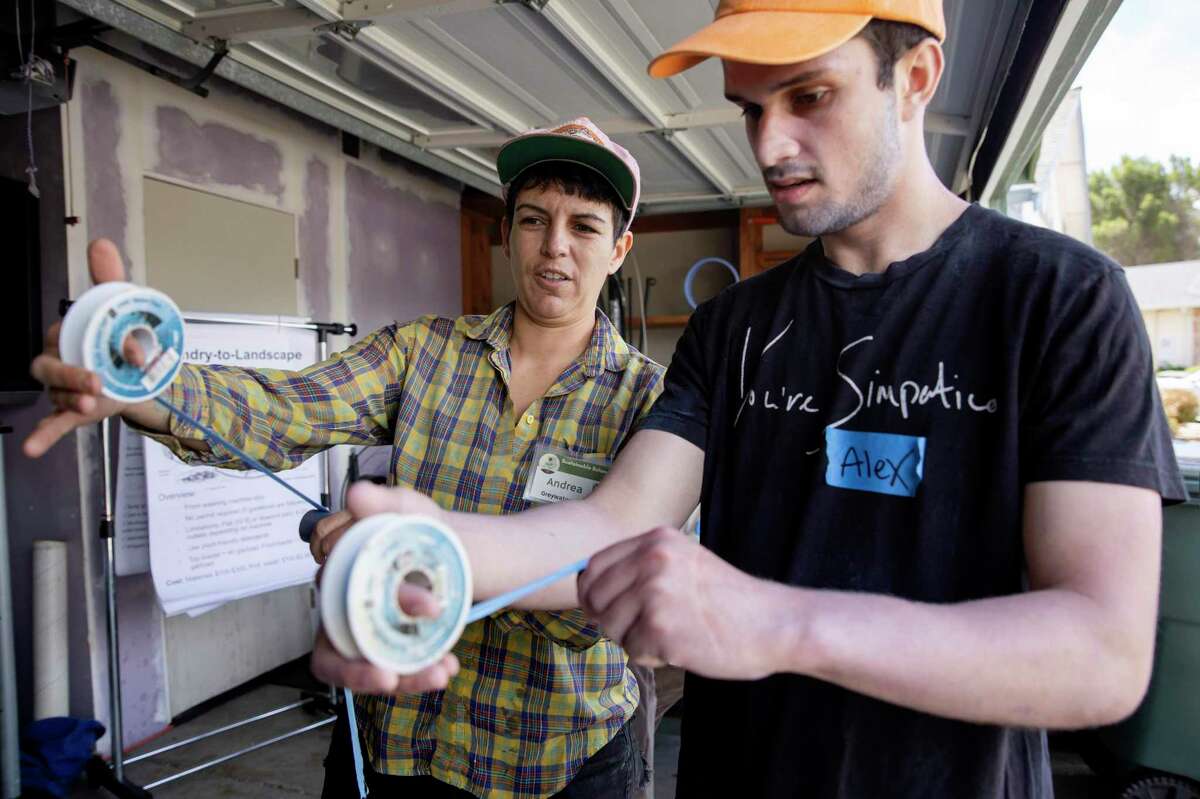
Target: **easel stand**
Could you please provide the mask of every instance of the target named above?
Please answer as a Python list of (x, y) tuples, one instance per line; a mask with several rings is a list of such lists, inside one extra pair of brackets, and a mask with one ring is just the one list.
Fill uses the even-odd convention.
[[(99, 536), (102, 547), (106, 609), (106, 634), (108, 650), (109, 704), (109, 734), (111, 738), (111, 761), (106, 761), (96, 755), (87, 765), (87, 777), (94, 786), (104, 788), (119, 799), (150, 799), (151, 789), (213, 767), (238, 757), (333, 723), (336, 719), (332, 715), (297, 729), (194, 766), (140, 787), (125, 778), (123, 767), (297, 708), (310, 706), (319, 712), (332, 713), (339, 694), (331, 686), (327, 694), (301, 696), (300, 700), (202, 734), (129, 758), (124, 757), (116, 586), (116, 566), (114, 528), (115, 482), (112, 477), (110, 420), (106, 419), (100, 423), (104, 508), (99, 524)], [(317, 334), (319, 361), (328, 358), (328, 335), (357, 335), (357, 324), (267, 321), (209, 316), (192, 318), (185, 316), (185, 321), (191, 324), (228, 324), (291, 328), (312, 330)], [(322, 454), (324, 463), (321, 501), (328, 508), (331, 492), (328, 452)]]

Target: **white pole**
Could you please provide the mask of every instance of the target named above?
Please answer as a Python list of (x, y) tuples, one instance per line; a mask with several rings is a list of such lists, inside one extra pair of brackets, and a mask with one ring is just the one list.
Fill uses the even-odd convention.
[(33, 548), (34, 719), (69, 715), (68, 619), (67, 614), (67, 544), (61, 541), (35, 540)]

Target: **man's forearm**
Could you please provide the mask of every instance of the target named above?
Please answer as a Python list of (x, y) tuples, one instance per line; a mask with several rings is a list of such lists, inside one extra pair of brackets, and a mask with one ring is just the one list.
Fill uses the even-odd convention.
[(780, 659), (775, 670), (806, 674), (888, 702), (936, 715), (976, 722), (1032, 727), (1073, 728), (1111, 723), (1133, 712), (1145, 691), (1151, 667), (1152, 640), (1140, 640), (1135, 630), (1148, 625), (1130, 624), (1079, 592), (1056, 589), (950, 605), (923, 604), (881, 595), (785, 588), (785, 594), (773, 588), (764, 592), (765, 611), (779, 620), (783, 645), (769, 641)]
[[(609, 472), (587, 499), (553, 504), (506, 517), (449, 514), (448, 523), (459, 534), (469, 554), (474, 575), (476, 599), (489, 598), (531, 582), (620, 541), (661, 525), (676, 527), (682, 525), (699, 501), (704, 452), (689, 442), (663, 431), (647, 430), (634, 434)], [(555, 610), (579, 607), (574, 577), (523, 599), (516, 605), (521, 608)]]

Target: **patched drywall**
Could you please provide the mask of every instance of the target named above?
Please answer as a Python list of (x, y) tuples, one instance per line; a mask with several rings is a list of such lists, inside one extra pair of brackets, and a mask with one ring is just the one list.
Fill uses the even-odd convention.
[(155, 111), (155, 120), (158, 133), (158, 160), (154, 167), (156, 172), (198, 183), (225, 186), (237, 186), (278, 196), (284, 192), (282, 155), (278, 146), (274, 143), (222, 124), (210, 122), (199, 123), (184, 110), (174, 107), (158, 107)]
[(82, 93), (82, 111), (88, 120), (87, 133), (83, 143), (87, 191), (87, 226), (89, 239), (108, 238), (115, 242), (121, 251), (125, 251), (125, 238), (128, 221), (127, 205), (118, 155), (118, 147), (121, 135), (121, 109), (111, 84), (104, 80), (85, 82)]
[(306, 164), (304, 183), (304, 213), (299, 217), (298, 230), (299, 273), (304, 286), (307, 306), (314, 318), (323, 321), (332, 321), (330, 215), (330, 171), (325, 162), (314, 156)]
[(406, 321), (424, 314), (457, 315), (461, 310), (460, 226), (457, 208), (432, 200), (428, 200), (352, 162), (346, 166), (346, 202), (350, 303), (351, 314), (364, 332), (394, 321)]

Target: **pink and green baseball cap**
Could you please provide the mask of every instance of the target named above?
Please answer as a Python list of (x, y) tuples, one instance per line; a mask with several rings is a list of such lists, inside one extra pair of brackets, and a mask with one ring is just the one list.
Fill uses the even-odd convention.
[(510, 185), (523, 171), (539, 163), (559, 161), (577, 164), (595, 170), (612, 186), (628, 215), (628, 221), (622, 234), (627, 231), (634, 217), (640, 197), (640, 170), (636, 160), (627, 150), (613, 141), (587, 117), (580, 117), (552, 128), (532, 130), (510, 139), (502, 146), (497, 159), (497, 170), (506, 195)]

